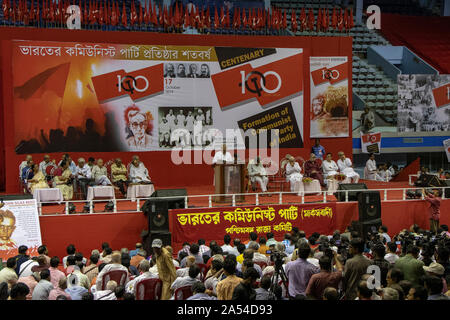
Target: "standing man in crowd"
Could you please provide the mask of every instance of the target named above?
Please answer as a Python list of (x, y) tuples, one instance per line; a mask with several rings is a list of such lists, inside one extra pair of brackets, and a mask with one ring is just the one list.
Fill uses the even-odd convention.
[(344, 272), (343, 284), (345, 292), (345, 300), (354, 300), (357, 296), (357, 288), (360, 280), (362, 276), (367, 272), (367, 268), (371, 265), (371, 261), (361, 254), (364, 252), (364, 241), (360, 238), (353, 238), (350, 243), (350, 252), (353, 257), (346, 261), (345, 265)]
[(156, 263), (159, 277), (162, 282), (162, 289), (161, 300), (170, 300), (171, 296), (170, 288), (172, 284), (176, 278), (176, 272), (171, 255), (167, 249), (163, 248), (163, 244), (161, 239), (154, 239), (152, 243), (152, 247), (156, 258)]
[(433, 234), (437, 234), (437, 231), (439, 227), (440, 212), (440, 208), (441, 200), (439, 197), (439, 191), (440, 190), (436, 189), (431, 192), (427, 192), (425, 189), (421, 189), (425, 197), (425, 200), (430, 203), (429, 212), (430, 230)]

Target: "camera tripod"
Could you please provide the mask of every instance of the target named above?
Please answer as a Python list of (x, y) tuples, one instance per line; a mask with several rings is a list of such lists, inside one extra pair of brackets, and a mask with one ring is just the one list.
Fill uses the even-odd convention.
[(273, 275), (272, 275), (270, 288), (269, 289), (269, 300), (275, 300), (276, 298), (275, 293), (275, 289), (278, 284), (280, 278), (283, 286), (284, 285), (287, 291), (288, 289), (288, 284), (287, 286), (288, 279), (286, 274), (282, 266), (283, 261), (277, 259), (275, 262), (275, 270)]

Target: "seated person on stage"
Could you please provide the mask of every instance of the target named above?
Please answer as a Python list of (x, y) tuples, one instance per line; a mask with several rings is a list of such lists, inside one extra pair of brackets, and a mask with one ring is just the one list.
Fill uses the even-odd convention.
[(27, 186), (28, 184), (28, 180), (33, 178), (34, 173), (33, 172), (32, 167), (34, 164), (33, 160), (29, 160), (25, 166), (22, 169), (21, 179), (24, 186)]
[(227, 151), (227, 147), (225, 143), (222, 146), (222, 151), (218, 151), (216, 152), (212, 161), (213, 164), (217, 164), (217, 163), (221, 164), (226, 163), (233, 163), (234, 161), (233, 157), (230, 152)]
[(393, 166), (390, 162), (387, 162), (387, 166), (391, 176), (391, 178), (395, 177), (398, 173), (399, 172), (398, 167), (398, 166), (394, 164)]
[(107, 173), (107, 168), (103, 165), (103, 161), (102, 159), (98, 159), (97, 161), (97, 165), (94, 166), (91, 173), (93, 178), (96, 185), (109, 186), (113, 185), (109, 179), (108, 180)]
[(266, 171), (260, 160), (260, 157), (258, 157), (253, 161), (249, 162), (248, 167), (247, 165), (248, 173), (249, 177), (252, 184), (257, 182), (260, 186), (263, 193), (267, 191), (268, 178), (266, 172)]
[(125, 195), (126, 193), (125, 186), (128, 186), (127, 172), (127, 168), (125, 166), (122, 162), (120, 158), (117, 158), (113, 164), (111, 166), (111, 172), (112, 182), (117, 186), (118, 186), (122, 194)]
[(291, 192), (299, 192), (302, 184), (303, 175), (301, 173), (301, 168), (298, 162), (296, 162), (294, 157), (290, 156), (288, 159), (289, 162), (286, 164), (285, 171), (286, 177), (286, 181), (290, 182), (290, 188)]
[(319, 180), (321, 186), (325, 187), (324, 180), (323, 176), (319, 159), (316, 159), (316, 155), (313, 153), (310, 154), (310, 158), (309, 160), (305, 162), (304, 166), (305, 172), (305, 176), (309, 177), (313, 179)]
[(369, 158), (366, 163), (365, 170), (365, 174), (366, 174), (365, 178), (369, 180), (379, 181), (383, 181), (382, 177), (378, 174), (378, 172), (375, 159), (375, 155), (373, 153), (369, 153)]
[(86, 200), (87, 194), (87, 188), (90, 184), (92, 180), (91, 179), (92, 176), (91, 169), (85, 162), (85, 158), (79, 158), (78, 161), (78, 167), (77, 165), (75, 174), (76, 180), (80, 187), (83, 195)]
[(147, 169), (144, 164), (140, 161), (138, 156), (133, 156), (132, 161), (130, 167), (130, 179), (133, 184), (150, 184), (152, 183)]
[(353, 181), (353, 183), (358, 183), (360, 177), (359, 174), (354, 171), (351, 160), (348, 158), (346, 158), (344, 152), (340, 151), (342, 152), (338, 152), (338, 155), (339, 159), (337, 162), (338, 167), (341, 173), (345, 175), (347, 180)]
[(64, 200), (71, 200), (73, 197), (73, 187), (72, 182), (73, 176), (69, 168), (69, 166), (68, 162), (64, 161), (63, 160), (60, 164), (59, 168), (56, 170), (55, 175), (54, 183), (56, 187), (60, 189), (63, 196)]
[(326, 158), (322, 163), (322, 168), (324, 176), (327, 179), (334, 179), (337, 174), (339, 169), (335, 161), (333, 160), (332, 159), (332, 155), (331, 153), (327, 153)]
[(388, 164), (383, 164), (382, 166), (381, 164), (379, 170), (378, 175), (380, 179), (380, 181), (386, 181), (386, 182), (391, 180), (392, 179), (391, 172), (388, 170), (387, 165)]
[(64, 154), (61, 161), (59, 162), (58, 166), (59, 165), (63, 162), (62, 161), (66, 161), (68, 164), (68, 166), (72, 174), (75, 174), (76, 170), (76, 165), (72, 159), (71, 158), (69, 154)]
[(21, 180), (23, 180), (22, 177), (24, 168), (27, 167), (29, 168), (30, 164), (31, 160), (32, 162), (32, 157), (31, 155), (27, 155), (25, 160), (21, 162), (21, 164), (19, 166), (19, 176)]
[(49, 155), (45, 155), (42, 162), (40, 162), (39, 167), (39, 171), (41, 171), (45, 176), (46, 174), (46, 170), (48, 166), (55, 165), (53, 161), (50, 160), (50, 156)]
[(89, 157), (88, 160), (87, 164), (90, 168), (92, 173), (92, 170), (95, 165), (95, 158), (91, 157)]
[(33, 173), (33, 177), (30, 179), (28, 179), (29, 188), (31, 192), (32, 194), (34, 190), (38, 189), (49, 188), (44, 174), (39, 170), (39, 166), (36, 164), (31, 165), (31, 169)]

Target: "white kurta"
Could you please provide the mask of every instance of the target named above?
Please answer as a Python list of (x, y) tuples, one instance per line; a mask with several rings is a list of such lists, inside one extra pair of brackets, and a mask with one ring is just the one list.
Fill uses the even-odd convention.
[(374, 160), (368, 159), (370, 160), (367, 160), (365, 168), (367, 176), (366, 178), (370, 180), (376, 180), (377, 172), (376, 161)]
[(354, 183), (357, 183), (359, 179), (359, 174), (355, 172), (353, 168), (352, 167), (352, 163), (350, 159), (349, 158), (345, 158), (343, 162), (340, 158), (337, 162), (338, 167), (341, 173), (342, 173), (348, 178), (352, 178), (354, 181)]
[(222, 151), (217, 151), (219, 152), (216, 152), (214, 157), (212, 161), (213, 164), (220, 163), (220, 164), (225, 163), (233, 163), (234, 160), (231, 154), (228, 152), (224, 155)]
[(303, 186), (303, 181), (302, 183), (303, 176), (301, 173), (301, 168), (298, 163), (299, 162), (295, 162), (293, 166), (288, 162), (285, 169), (286, 175), (286, 179), (289, 183), (290, 181), (290, 186), (291, 192), (300, 192)]
[(326, 160), (322, 162), (322, 169), (325, 177), (337, 175), (339, 169), (335, 161), (334, 160), (328, 161)]
[[(264, 167), (261, 163), (258, 165), (254, 163), (249, 163), (247, 169), (248, 167), (248, 174), (252, 183), (258, 183), (260, 186), (262, 191), (266, 193), (267, 189), (268, 178), (266, 175), (266, 171)], [(256, 175), (259, 174), (259, 176)]]
[(143, 163), (141, 162), (137, 168), (133, 163), (130, 167), (130, 178), (132, 181), (132, 183), (149, 182), (151, 181), (146, 177), (150, 175), (147, 169)]

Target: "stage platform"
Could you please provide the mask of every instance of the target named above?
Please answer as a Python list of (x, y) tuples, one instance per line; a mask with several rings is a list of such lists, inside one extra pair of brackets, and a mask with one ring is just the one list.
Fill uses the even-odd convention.
[[(99, 248), (104, 241), (109, 242), (114, 249), (119, 249), (123, 247), (134, 248), (135, 243), (142, 240), (140, 236), (143, 230), (148, 230), (148, 224), (147, 219), (143, 213), (138, 211), (136, 202), (128, 201), (117, 201), (118, 213), (106, 213), (64, 214), (64, 205), (44, 205), (42, 209), (43, 213), (40, 217), (41, 232), (43, 241), (51, 250), (50, 255), (66, 256), (66, 248), (68, 244), (73, 243), (79, 251), (88, 256), (92, 249)], [(428, 212), (429, 204), (424, 200), (402, 200), (402, 190), (392, 190), (398, 188), (410, 188), (407, 182), (394, 182), (388, 183), (368, 181), (364, 181), (370, 190), (387, 188), (387, 201), (382, 201), (382, 221), (389, 229), (388, 233), (392, 236), (415, 223), (425, 230), (429, 228)], [(335, 196), (328, 196), (326, 200), (335, 202), (336, 208), (335, 213), (336, 217), (335, 228), (343, 232), (346, 226), (350, 225), (352, 220), (358, 220), (358, 202), (337, 202)], [(450, 224), (450, 200), (443, 200), (441, 204), (441, 224)], [(212, 186), (205, 186), (201, 187), (187, 187), (188, 195), (209, 194), (213, 192)], [(301, 209), (301, 196), (283, 195), (283, 204), (296, 204)], [(207, 198), (203, 200), (189, 200), (189, 210), (208, 206)], [(260, 205), (271, 204), (278, 204), (278, 196), (260, 197)], [(323, 196), (305, 196), (305, 206), (308, 202), (323, 201)], [(254, 198), (246, 197), (246, 203), (236, 203), (240, 206), (254, 205)], [(105, 202), (96, 204), (96, 211), (104, 211)], [(171, 243), (175, 250), (181, 249), (181, 243)], [(202, 238), (202, 230), (203, 226), (198, 227), (198, 238)], [(81, 211), (84, 203), (80, 203), (77, 209)], [(221, 236), (217, 241), (222, 242)], [(383, 200), (384, 191), (381, 195)]]

